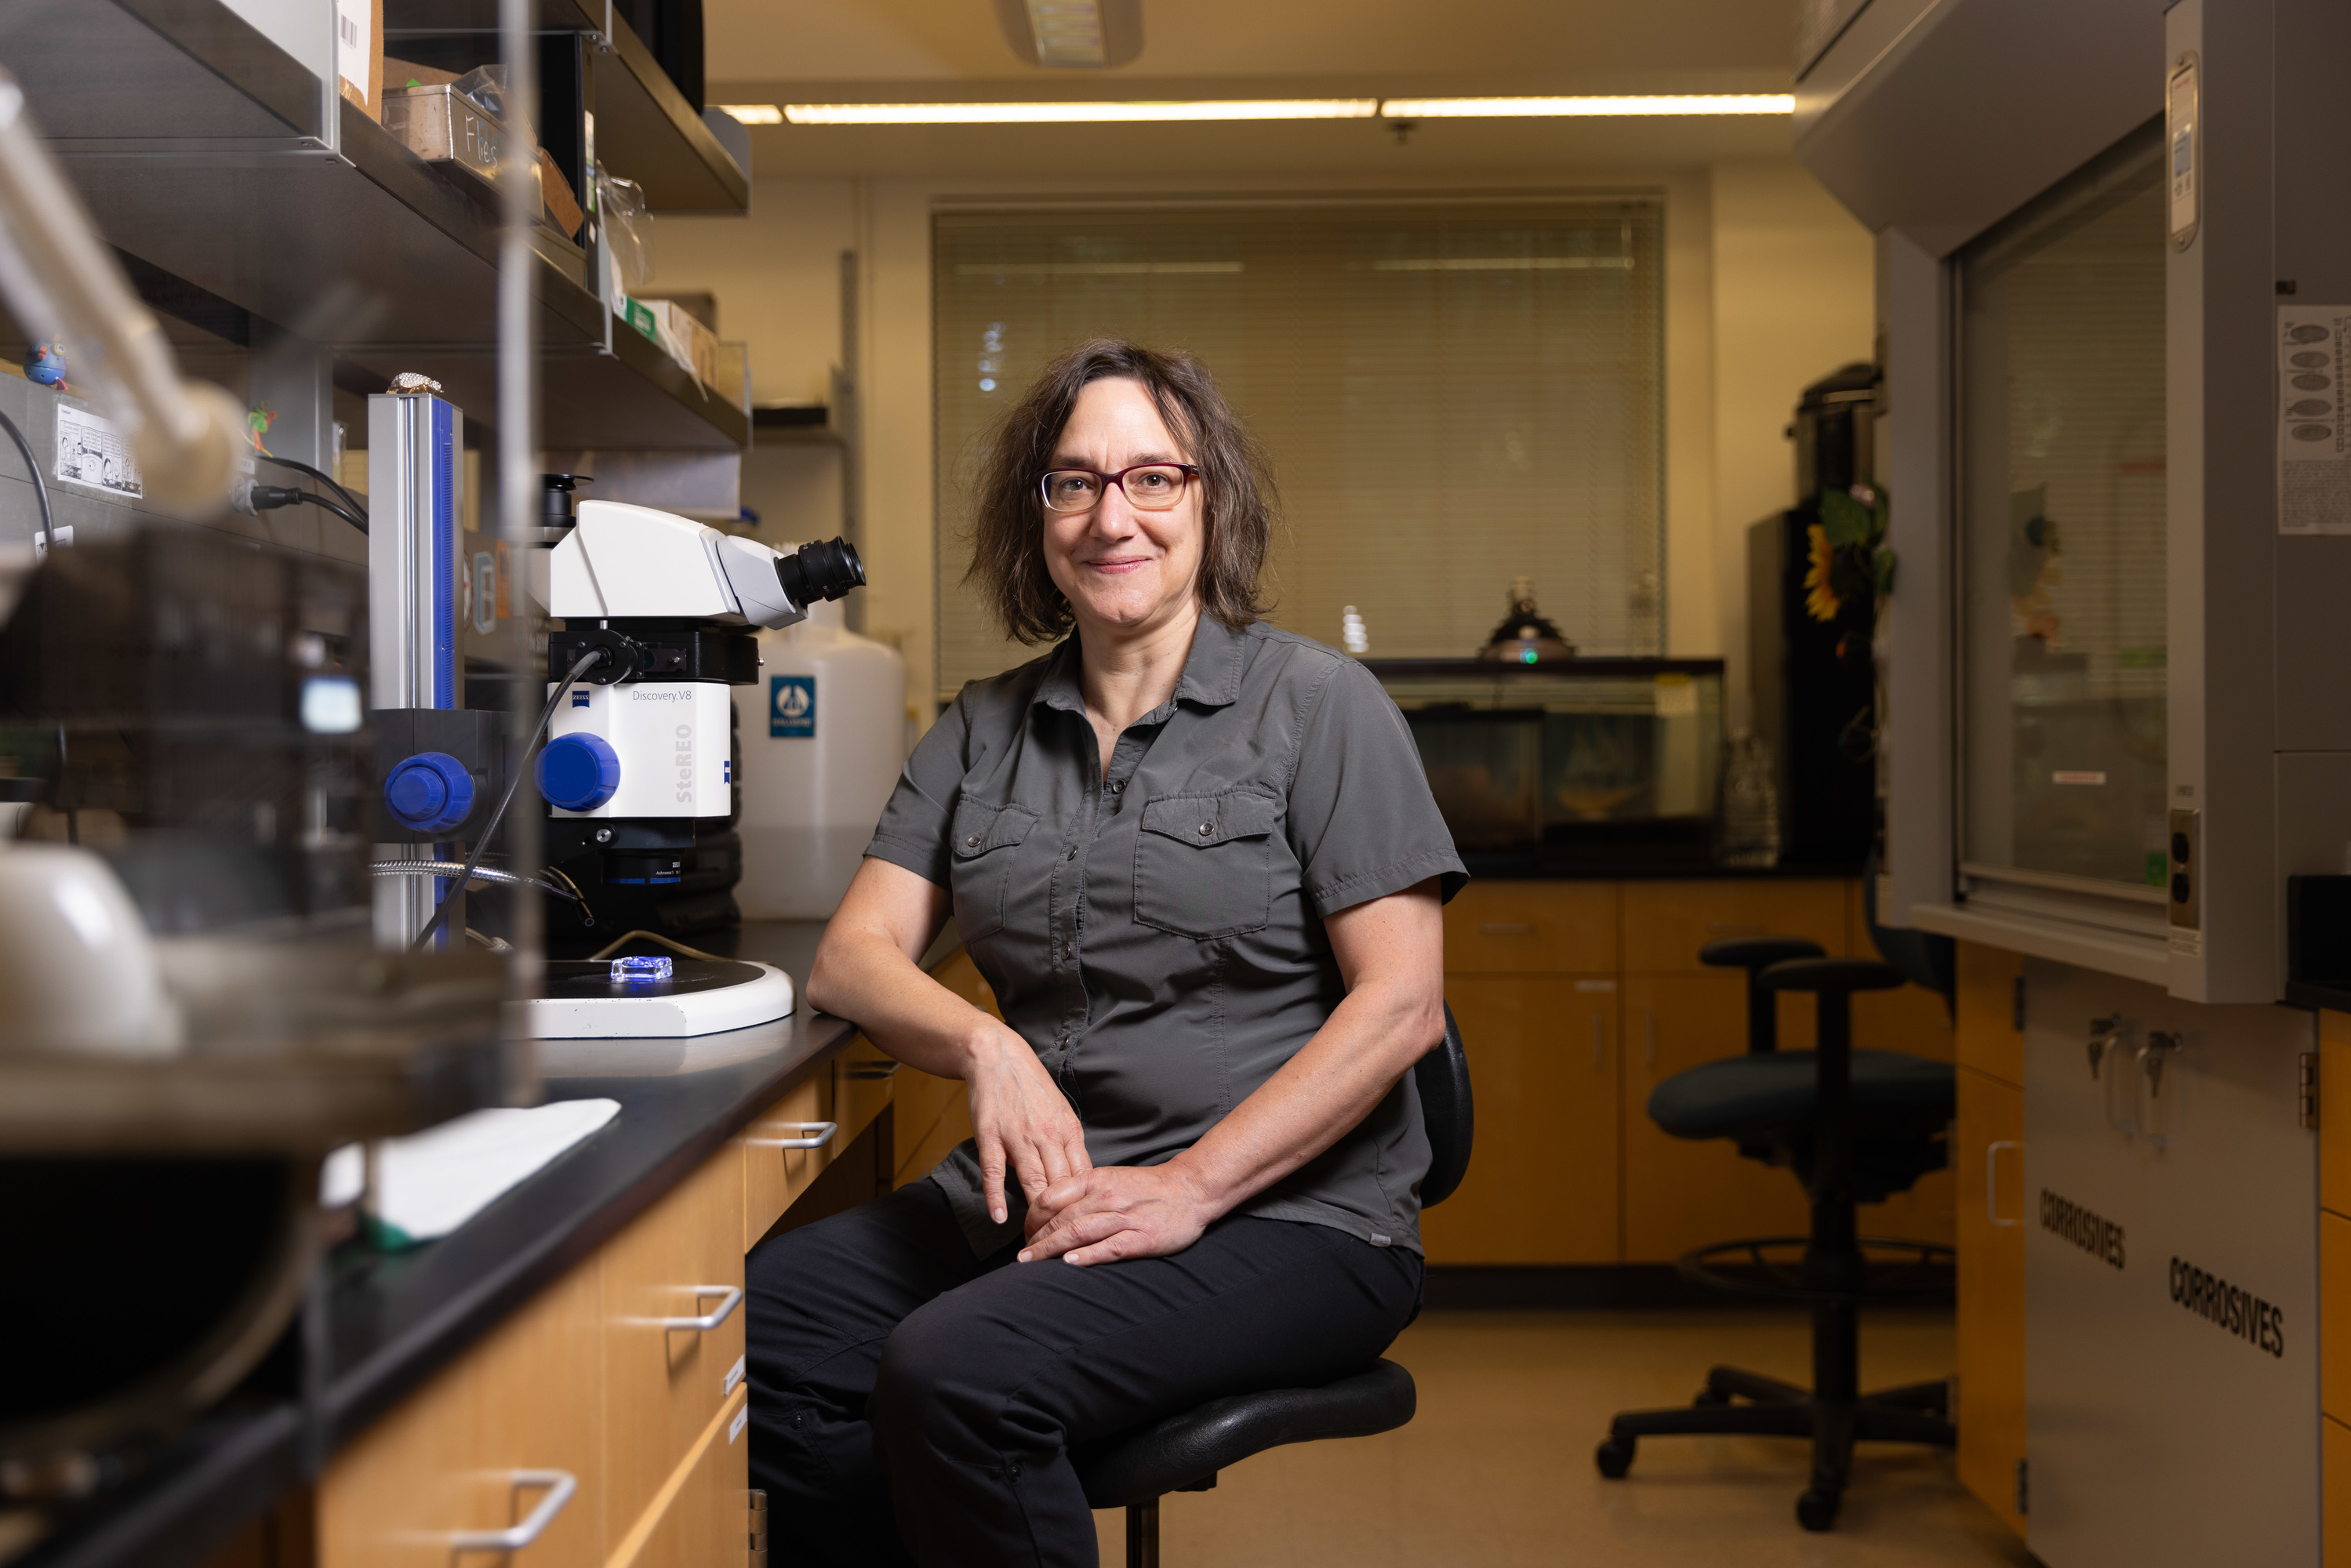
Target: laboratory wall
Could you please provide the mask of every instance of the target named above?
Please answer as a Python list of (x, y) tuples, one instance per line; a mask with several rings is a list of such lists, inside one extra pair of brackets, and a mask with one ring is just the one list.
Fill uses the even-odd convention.
[[(1668, 651), (1675, 655), (1731, 658), (1733, 720), (1745, 713), (1743, 527), (1792, 499), (1792, 459), (1783, 434), (1802, 386), (1838, 365), (1871, 354), (1873, 254), (1869, 236), (1790, 159), (1696, 167), (1563, 171), (1551, 190), (1662, 192), (1667, 204), (1666, 599)], [(755, 404), (824, 402), (841, 350), (841, 252), (856, 252), (862, 427), (859, 543), (870, 565), (863, 628), (905, 653), (911, 693), (932, 690), (935, 561), (930, 318), (931, 210), (939, 197), (1019, 196), (1048, 186), (1026, 178), (760, 180), (748, 220), (666, 218), (658, 230), (653, 291), (716, 293), (722, 336), (749, 342)], [(831, 456), (804, 449), (755, 454), (746, 464), (746, 502), (783, 507), (762, 528), (773, 538), (799, 538), (835, 527), (839, 481), (822, 478)], [(1217, 192), (1299, 188), (1301, 180), (1270, 175), (1255, 182), (1217, 179)], [(1449, 189), (1529, 188), (1524, 175), (1449, 182)], [(1321, 190), (1384, 189), (1370, 181), (1322, 176), (1311, 183)]]

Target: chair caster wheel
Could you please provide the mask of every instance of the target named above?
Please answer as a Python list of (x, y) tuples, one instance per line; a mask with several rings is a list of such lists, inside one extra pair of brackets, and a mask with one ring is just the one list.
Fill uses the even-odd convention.
[(1595, 1463), (1602, 1475), (1610, 1479), (1623, 1479), (1628, 1472), (1635, 1453), (1635, 1438), (1612, 1437), (1598, 1445), (1595, 1454)]
[(1822, 1532), (1831, 1528), (1840, 1509), (1841, 1498), (1838, 1493), (1809, 1489), (1798, 1498), (1796, 1511), (1798, 1521), (1806, 1531)]

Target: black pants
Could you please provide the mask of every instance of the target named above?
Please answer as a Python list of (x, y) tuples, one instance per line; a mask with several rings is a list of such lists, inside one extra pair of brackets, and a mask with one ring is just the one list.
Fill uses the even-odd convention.
[(1015, 1264), (1016, 1247), (977, 1260), (936, 1187), (926, 1181), (761, 1245), (747, 1261), (752, 1486), (766, 1489), (777, 1560), (797, 1564), (1095, 1564), (1095, 1526), (1067, 1450), (1219, 1396), (1262, 1388), (1316, 1385), (1360, 1371), (1391, 1343), (1416, 1312), (1423, 1269), (1417, 1255), (1373, 1246), (1329, 1227), (1257, 1218), (1226, 1218), (1180, 1255), (1079, 1268), (1056, 1260)]

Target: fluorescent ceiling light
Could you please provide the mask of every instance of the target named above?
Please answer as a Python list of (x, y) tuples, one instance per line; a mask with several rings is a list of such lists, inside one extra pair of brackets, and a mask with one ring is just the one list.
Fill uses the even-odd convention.
[(975, 263), (957, 264), (957, 276), (1033, 278), (1067, 277), (1237, 274), (1245, 271), (1245, 264), (1237, 260), (1194, 261)]
[(745, 125), (778, 125), (783, 122), (783, 112), (778, 106), (771, 104), (719, 104), (712, 106)]
[(1792, 114), (1794, 108), (1792, 94), (1749, 94), (1745, 95), (1637, 95), (1539, 98), (1392, 99), (1382, 101), (1381, 113), (1391, 120), (1468, 117), (1582, 117)]
[(1378, 99), (1360, 99), (1103, 102), (790, 104), (781, 106), (783, 118), (790, 123), (807, 125), (981, 124), (1370, 119), (1378, 113)]
[(1502, 271), (1629, 270), (1635, 265), (1631, 256), (1503, 256), (1376, 259), (1369, 264), (1370, 270), (1383, 272), (1481, 272)]
[[(786, 104), (780, 107), (780, 120), (803, 125), (914, 125), (1267, 120), (1361, 119), (1417, 120), (1447, 118), (1784, 115), (1793, 112), (1792, 95), (1629, 95), (1565, 98), (1345, 99), (942, 103)], [(747, 124), (778, 124), (777, 105), (720, 106)]]

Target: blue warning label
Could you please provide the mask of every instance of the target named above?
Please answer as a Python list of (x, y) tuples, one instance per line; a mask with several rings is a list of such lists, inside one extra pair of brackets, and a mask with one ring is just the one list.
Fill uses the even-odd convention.
[(777, 675), (770, 677), (770, 737), (811, 737), (815, 735), (817, 703), (815, 676), (810, 675)]

